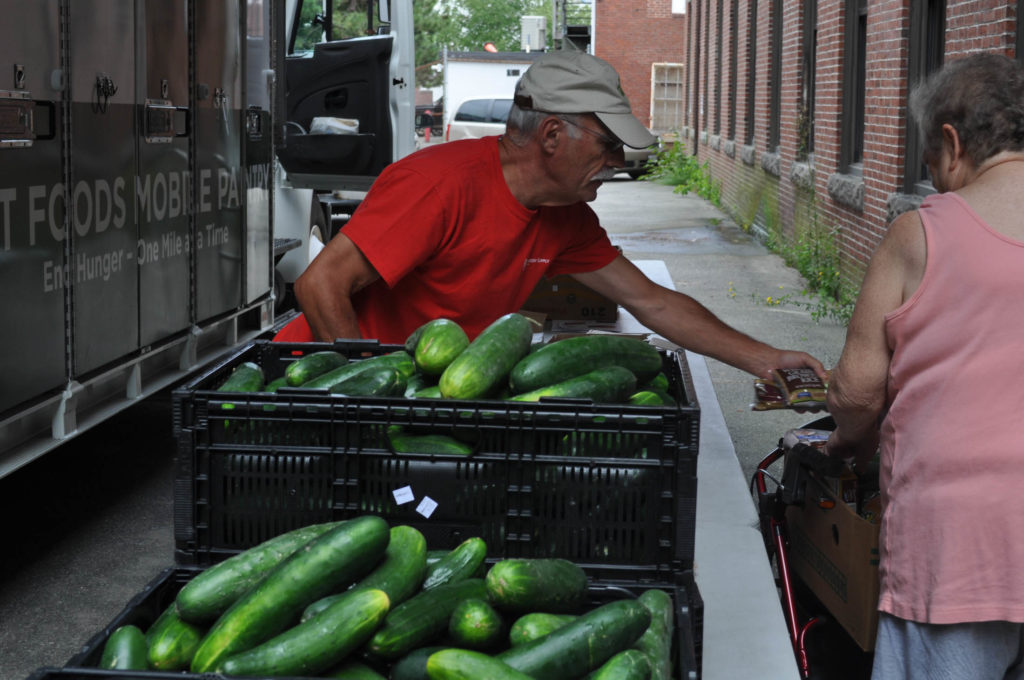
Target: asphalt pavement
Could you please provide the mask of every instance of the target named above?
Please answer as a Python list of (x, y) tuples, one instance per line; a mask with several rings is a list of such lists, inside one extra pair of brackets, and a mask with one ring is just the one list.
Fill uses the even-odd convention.
[[(39, 666), (61, 666), (112, 620), (137, 593), (173, 563), (173, 504), (174, 452), (170, 391), (151, 397), (0, 481), (0, 511), (3, 515), (0, 551), (0, 679), (24, 680)], [(773, 345), (807, 351), (832, 367), (840, 355), (846, 329), (832, 321), (817, 322), (800, 306), (775, 306), (762, 303), (768, 295), (797, 294), (804, 288), (800, 276), (719, 210), (700, 198), (675, 194), (671, 187), (620, 176), (604, 185), (593, 205), (612, 238), (632, 260), (664, 260), (677, 289), (694, 297), (732, 326)], [(745, 480), (786, 429), (799, 426), (813, 418), (791, 412), (752, 412), (753, 377), (720, 362), (708, 360), (709, 371)]]

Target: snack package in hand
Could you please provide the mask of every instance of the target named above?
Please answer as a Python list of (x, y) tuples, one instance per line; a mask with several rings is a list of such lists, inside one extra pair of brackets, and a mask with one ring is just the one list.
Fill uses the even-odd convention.
[(755, 402), (751, 405), (751, 409), (757, 411), (784, 409), (789, 408), (780, 389), (770, 380), (758, 378), (754, 380)]
[(827, 387), (814, 370), (809, 368), (793, 368), (791, 369), (774, 369), (773, 374), (774, 380), (791, 408), (807, 410), (825, 408)]

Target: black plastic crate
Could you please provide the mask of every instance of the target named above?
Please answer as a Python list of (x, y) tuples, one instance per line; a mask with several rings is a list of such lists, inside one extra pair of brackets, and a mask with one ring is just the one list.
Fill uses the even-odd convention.
[[(302, 525), (371, 513), (419, 528), (433, 546), (450, 549), (469, 536), (483, 537), (493, 557), (564, 557), (585, 566), (601, 568), (605, 576), (657, 578), (692, 567), (696, 506), (696, 465), (699, 412), (686, 366), (677, 352), (661, 352), (670, 387), (682, 407), (640, 407), (560, 400), (535, 404), (503, 401), (344, 397), (311, 390), (289, 390), (276, 394), (219, 393), (215, 389), (238, 363), (251, 360), (263, 367), (268, 380), (282, 374), (287, 363), (303, 353), (333, 348), (353, 357), (386, 353), (400, 348), (371, 342), (289, 344), (257, 341), (222, 361), (174, 394), (179, 451), (175, 483), (176, 563), (207, 565), (274, 535)], [(472, 457), (392, 453), (387, 444), (387, 428), (398, 425), (409, 431), (452, 434), (477, 443)], [(392, 492), (409, 485), (416, 500), (399, 505)], [(424, 497), (438, 503), (429, 519), (416, 511)]]
[[(67, 663), (64, 668), (40, 668), (28, 680), (84, 680), (142, 678), (149, 680), (205, 680), (212, 675), (181, 672), (138, 671), (106, 671), (97, 668), (106, 640), (119, 626), (134, 625), (145, 631), (166, 607), (171, 604), (178, 591), (200, 571), (194, 568), (174, 567), (165, 570), (132, 599), (126, 606), (103, 630), (92, 637)], [(700, 645), (703, 623), (703, 604), (691, 571), (679, 572), (664, 582), (639, 582), (597, 579), (589, 571), (591, 606), (619, 599), (635, 597), (647, 589), (661, 588), (669, 592), (675, 606), (675, 639), (674, 644), (675, 676), (681, 680), (698, 680), (700, 676), (701, 650)], [(386, 669), (378, 669), (386, 676)]]

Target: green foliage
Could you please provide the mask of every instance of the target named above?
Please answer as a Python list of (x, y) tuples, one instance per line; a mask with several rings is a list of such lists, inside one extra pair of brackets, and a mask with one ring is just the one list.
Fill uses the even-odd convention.
[(769, 230), (766, 244), (769, 249), (783, 257), (784, 261), (799, 272), (807, 283), (800, 300), (791, 294), (766, 297), (763, 302), (770, 305), (791, 304), (807, 309), (816, 322), (828, 317), (844, 325), (849, 323), (858, 291), (841, 277), (841, 258), (838, 244), (839, 234), (838, 229), (825, 227), (819, 224), (815, 211), (809, 225), (799, 230), (792, 240), (787, 240), (778, 229)]
[(696, 158), (684, 151), (681, 144), (669, 144), (660, 149), (654, 160), (648, 164), (647, 173), (641, 179), (673, 186), (674, 192), (679, 194), (694, 193), (717, 206), (721, 207), (721, 184), (712, 179), (707, 162), (700, 164)]
[[(480, 51), (487, 42), (493, 43), (498, 51), (520, 52), (521, 17), (525, 15), (538, 15), (550, 18), (551, 6), (547, 0), (438, 0), (434, 3), (418, 0), (416, 4), (425, 5), (425, 9), (444, 19), (445, 29), (437, 31), (437, 46), (447, 45), (450, 51)], [(418, 42), (424, 38), (418, 25), (416, 38)]]

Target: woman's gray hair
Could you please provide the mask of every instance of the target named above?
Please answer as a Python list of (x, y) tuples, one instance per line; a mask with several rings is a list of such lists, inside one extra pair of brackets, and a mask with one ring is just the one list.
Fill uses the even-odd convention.
[(977, 166), (999, 152), (1024, 150), (1024, 66), (1004, 55), (992, 53), (977, 53), (950, 62), (915, 87), (910, 96), (910, 112), (919, 127), (926, 163), (941, 155), (943, 141), (942, 126), (948, 123), (956, 130), (968, 158)]
[[(507, 118), (507, 131), (506, 135), (511, 142), (517, 146), (525, 146), (533, 137), (537, 131), (541, 122), (547, 117), (553, 115), (559, 118), (578, 124), (581, 115), (575, 114), (557, 114), (531, 109), (522, 108), (517, 105), (513, 104)], [(571, 138), (578, 139), (583, 135), (571, 125), (566, 127)]]

